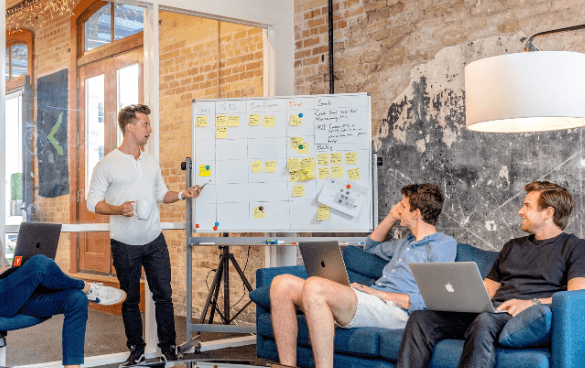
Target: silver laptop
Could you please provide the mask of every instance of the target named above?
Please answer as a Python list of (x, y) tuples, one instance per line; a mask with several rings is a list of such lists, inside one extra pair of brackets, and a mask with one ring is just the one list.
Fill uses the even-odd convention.
[(314, 242), (299, 242), (299, 246), (308, 277), (316, 276), (328, 279), (335, 282), (348, 286), (350, 286), (350, 284), (347, 272), (338, 243), (337, 241), (316, 241)]
[(485, 312), (492, 313), (499, 313), (507, 311), (496, 311), (486, 289), (477, 266), (476, 262), (450, 262), (448, 263), (409, 263), (409, 265), (422, 297), (428, 310), (459, 312), (481, 313)]
[(62, 224), (26, 222), (20, 224), (14, 256), (11, 267), (0, 275), (0, 280), (8, 276), (34, 256), (38, 254), (42, 254), (54, 260), (56, 255)]

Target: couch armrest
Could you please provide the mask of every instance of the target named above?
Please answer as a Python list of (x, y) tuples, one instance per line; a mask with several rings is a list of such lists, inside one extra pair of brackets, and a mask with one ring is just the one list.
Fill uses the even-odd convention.
[(304, 265), (299, 265), (295, 266), (276, 267), (268, 268), (261, 268), (256, 271), (256, 288), (271, 284), (273, 278), (281, 274), (291, 274), (306, 279), (307, 277), (306, 271)]
[(585, 312), (585, 290), (571, 291), (560, 292), (553, 295), (553, 303), (551, 355), (552, 364), (552, 368), (573, 367), (581, 366), (585, 358)]

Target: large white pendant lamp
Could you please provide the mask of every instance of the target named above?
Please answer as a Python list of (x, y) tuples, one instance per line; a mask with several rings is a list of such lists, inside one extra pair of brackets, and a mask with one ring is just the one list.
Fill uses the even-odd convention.
[(585, 125), (585, 54), (565, 51), (535, 51), (491, 57), (473, 62), (465, 67), (465, 89), (466, 125), (468, 129), (483, 132), (504, 132), (513, 133), (546, 131), (573, 128)]

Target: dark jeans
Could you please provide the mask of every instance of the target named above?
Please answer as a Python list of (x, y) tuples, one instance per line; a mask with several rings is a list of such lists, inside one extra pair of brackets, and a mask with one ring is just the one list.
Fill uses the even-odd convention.
[(85, 285), (83, 281), (67, 276), (54, 261), (42, 255), (35, 255), (17, 270), (4, 279), (0, 280), (0, 317), (14, 317), (17, 313), (42, 318), (60, 314), (64, 315), (62, 334), (63, 365), (75, 365), (84, 363), (84, 345), (86, 326), (88, 315), (88, 297), (82, 290)]
[(435, 344), (443, 339), (465, 339), (464, 347), (459, 366), (468, 368), (475, 367), (487, 368), (494, 367), (496, 362), (495, 345), (504, 326), (512, 317), (507, 313), (483, 313), (479, 314), (471, 313), (425, 311), (416, 311), (412, 313), (406, 325), (399, 352), (397, 367), (428, 367), (431, 360)]
[(127, 346), (144, 346), (142, 320), (139, 308), (140, 296), (140, 282), (142, 266), (144, 268), (147, 281), (155, 303), (155, 316), (157, 324), (158, 346), (163, 347), (175, 344), (176, 333), (175, 332), (174, 311), (172, 299), (170, 259), (165, 239), (162, 233), (153, 241), (144, 245), (130, 245), (111, 239), (111, 247), (113, 262), (121, 288), (128, 295), (122, 306), (122, 314), (127, 340)]

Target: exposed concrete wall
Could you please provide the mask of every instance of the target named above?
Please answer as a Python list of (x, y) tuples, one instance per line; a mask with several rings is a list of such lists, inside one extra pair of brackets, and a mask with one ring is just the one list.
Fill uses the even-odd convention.
[[(583, 236), (582, 178), (583, 174), (582, 129), (548, 133), (507, 135), (470, 132), (465, 127), (464, 65), (482, 58), (521, 51), (527, 37), (539, 32), (580, 24), (585, 14), (585, 1), (505, 1), (501, 0), (419, 1), (396, 1), (347, 0), (334, 2), (335, 48), (335, 92), (370, 92), (372, 96), (372, 125), (374, 149), (385, 161), (379, 172), (380, 215), (385, 215), (400, 197), (399, 188), (409, 182), (433, 182), (441, 186), (447, 198), (438, 228), (460, 240), (485, 249), (497, 250), (511, 237), (521, 236), (517, 212), (525, 195), (524, 185), (533, 180), (551, 180), (567, 187), (575, 195), (576, 205), (567, 231)], [(320, 32), (326, 12), (327, 0), (295, 0), (295, 89), (298, 94), (328, 93), (328, 71), (327, 34)], [(584, 52), (585, 31), (579, 31), (535, 39), (535, 46), (542, 50), (564, 50)]]

